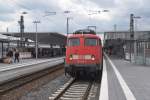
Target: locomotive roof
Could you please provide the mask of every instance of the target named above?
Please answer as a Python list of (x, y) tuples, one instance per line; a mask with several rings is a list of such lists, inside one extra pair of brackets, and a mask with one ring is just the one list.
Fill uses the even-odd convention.
[(91, 34), (96, 35), (96, 32), (90, 29), (81, 29), (83, 30), (78, 30), (73, 33), (74, 34)]
[(67, 37), (69, 38), (73, 38), (86, 37), (97, 38), (101, 38), (99, 36), (91, 34), (74, 34)]

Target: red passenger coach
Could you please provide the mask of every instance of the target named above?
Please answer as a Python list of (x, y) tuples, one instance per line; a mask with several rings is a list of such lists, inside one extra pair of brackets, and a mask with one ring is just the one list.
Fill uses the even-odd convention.
[(66, 56), (65, 63), (65, 72), (73, 77), (74, 77), (79, 73), (89, 74), (94, 73), (94, 75), (96, 75), (101, 71), (103, 62), (102, 47), (101, 43), (101, 39), (97, 36), (95, 32), (91, 30), (78, 30), (67, 38)]

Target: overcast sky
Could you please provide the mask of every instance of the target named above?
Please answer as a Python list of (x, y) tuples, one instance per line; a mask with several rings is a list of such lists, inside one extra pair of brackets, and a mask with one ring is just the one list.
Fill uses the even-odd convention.
[[(150, 0), (0, 0), (0, 32), (5, 32), (8, 26), (9, 32), (18, 32), (19, 28), (18, 21), (22, 12), (26, 12), (29, 13), (24, 15), (25, 25), (25, 31), (31, 32), (35, 31), (35, 26), (32, 22), (35, 20), (40, 20), (41, 22), (38, 26), (38, 31), (51, 32), (55, 32), (66, 33), (66, 19), (67, 17), (71, 17), (70, 22), (69, 20), (70, 32), (76, 31), (74, 30), (78, 29), (85, 28), (89, 25), (92, 25), (97, 26), (97, 31), (102, 31), (100, 32), (114, 30), (114, 24), (118, 25), (117, 26), (117, 30), (129, 30), (129, 22), (130, 14), (132, 13), (136, 16), (140, 16), (141, 18), (142, 19), (137, 19), (136, 22), (135, 29), (138, 30), (150, 30), (149, 23), (150, 25), (150, 13), (149, 9), (150, 9), (149, 3), (150, 5)], [(56, 15), (53, 15), (45, 16), (46, 12), (56, 12)], [(102, 11), (104, 10), (109, 10), (109, 12), (103, 12), (95, 14), (92, 14), (96, 11)], [(70, 11), (70, 13), (65, 15), (64, 11)]]

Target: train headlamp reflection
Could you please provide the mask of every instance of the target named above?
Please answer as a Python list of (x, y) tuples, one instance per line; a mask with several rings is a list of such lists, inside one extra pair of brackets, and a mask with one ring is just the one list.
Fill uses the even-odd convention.
[(95, 56), (93, 54), (91, 58), (93, 60), (95, 60)]

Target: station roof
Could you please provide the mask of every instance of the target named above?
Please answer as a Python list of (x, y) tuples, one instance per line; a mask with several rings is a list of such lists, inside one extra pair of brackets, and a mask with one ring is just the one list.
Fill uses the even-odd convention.
[(6, 35), (0, 34), (0, 42), (8, 42), (8, 37)]
[(5, 35), (0, 34), (0, 39), (7, 39), (7, 36)]
[[(66, 43), (67, 36), (66, 38), (66, 36), (59, 33), (53, 32), (39, 32), (37, 33), (38, 37), (37, 35), (38, 39), (38, 42), (42, 44), (59, 45), (65, 45)], [(26, 38), (30, 39), (34, 41), (35, 41), (35, 39), (36, 33), (34, 32), (25, 32), (24, 34), (23, 32), (23, 37)], [(5, 35), (9, 35), (17, 37), (20, 37), (21, 35), (21, 33), (4, 33)]]

